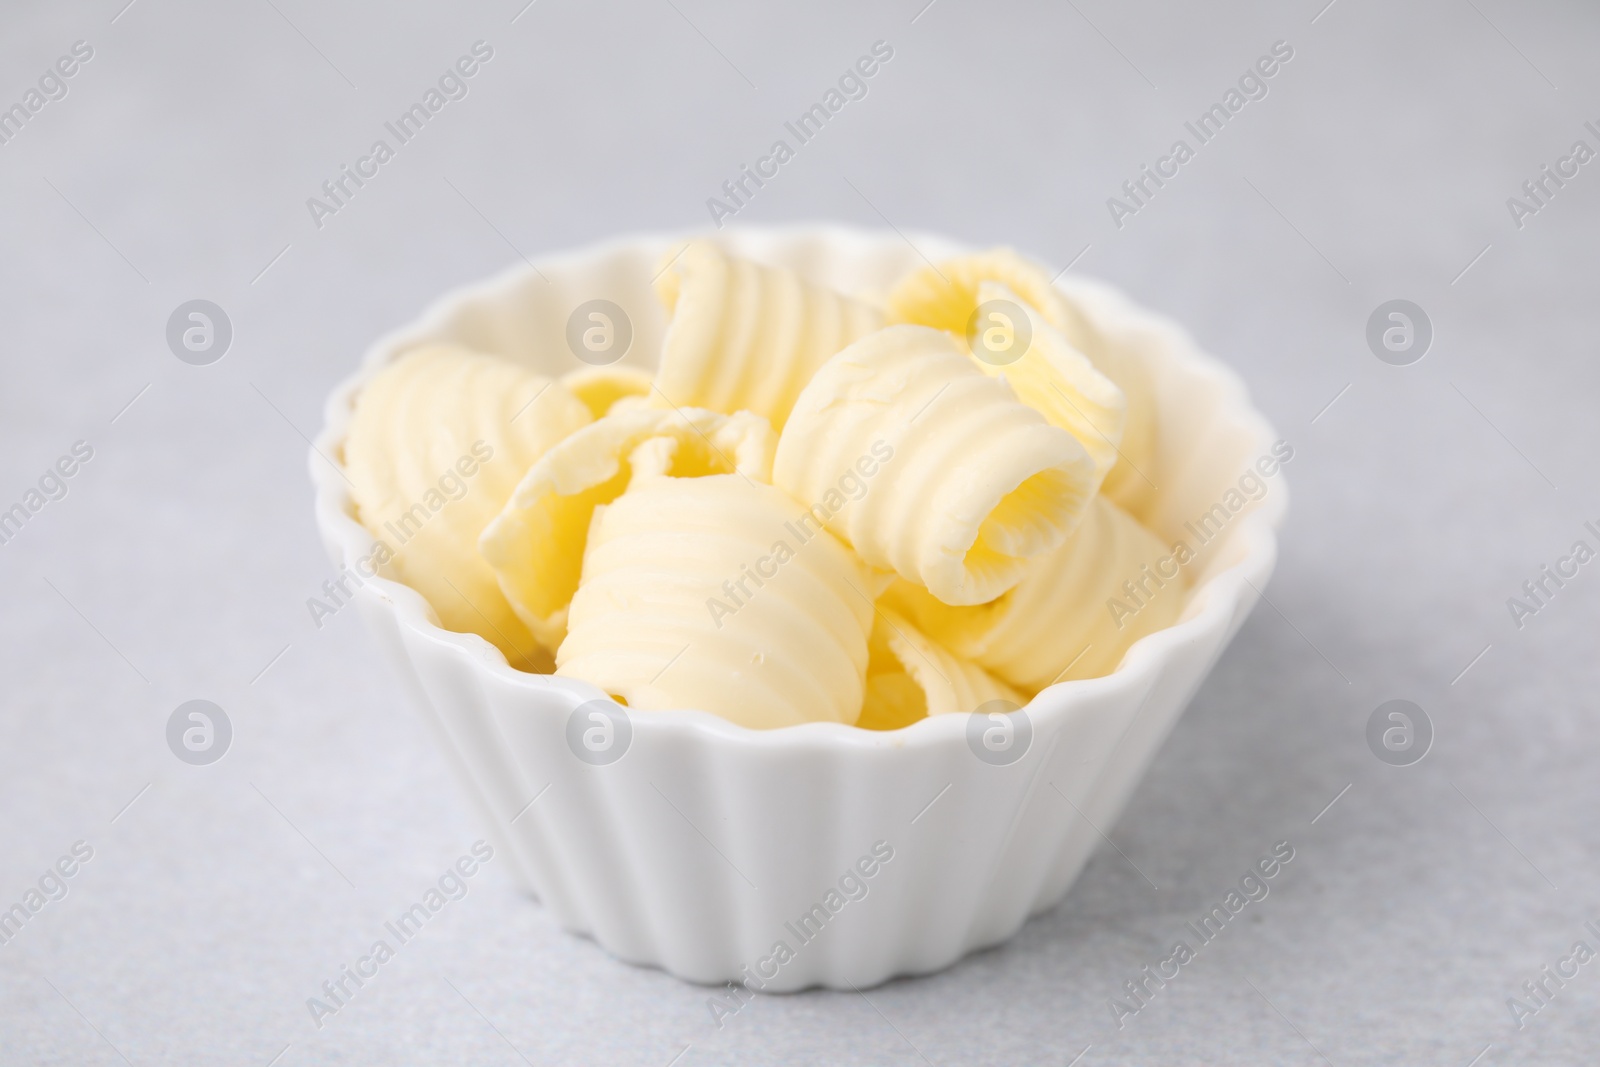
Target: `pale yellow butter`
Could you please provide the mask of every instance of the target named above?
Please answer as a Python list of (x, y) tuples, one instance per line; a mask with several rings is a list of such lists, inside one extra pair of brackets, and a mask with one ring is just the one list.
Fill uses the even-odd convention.
[(665, 410), (614, 407), (609, 414), (561, 441), (528, 470), (503, 508), (484, 531), (479, 545), (511, 607), (537, 638), (554, 650), (566, 635), (568, 606), (578, 585), (587, 536), (595, 509), (621, 495), (635, 478), (655, 474), (686, 478), (733, 472), (768, 482), (776, 439), (766, 420), (746, 412), (729, 416), (699, 409)]
[(1175, 622), (1184, 604), (1185, 575), (1158, 538), (1104, 496), (1096, 497), (1078, 530), (1057, 549), (1033, 562), (1019, 584), (994, 602), (968, 607), (949, 607), (910, 583), (897, 582), (886, 595), (886, 601), (909, 616), (929, 636), (957, 654), (975, 661), (1002, 679), (1031, 694), (1058, 681), (1097, 677), (1112, 672), (1135, 640)]
[(950, 334), (929, 327), (901, 325), (871, 333), (824, 364), (801, 394), (779, 439), (773, 481), (808, 508), (810, 517), (848, 542), (865, 562), (925, 586), (934, 596), (948, 604), (978, 604), (998, 596), (1018, 581), (1029, 562), (1064, 541), (1094, 492), (1095, 464), (1077, 440), (1019, 400), (1006, 382), (985, 375)]
[(854, 724), (861, 710), (872, 610), (863, 566), (828, 531), (805, 532), (796, 525), (803, 509), (779, 490), (736, 473), (689, 478), (662, 476), (637, 478), (624, 494), (595, 510), (583, 562), (582, 579), (571, 602), (567, 635), (557, 654), (557, 674), (587, 681), (638, 710), (702, 709), (751, 728), (771, 728), (820, 721)]
[(882, 311), (871, 305), (803, 280), (795, 272), (729, 257), (707, 242), (692, 242), (670, 261), (656, 282), (658, 293), (670, 316), (656, 379), (658, 405), (700, 407), (723, 412), (746, 410), (760, 414), (780, 430), (799, 394), (821, 364), (849, 343), (882, 325)]
[(560, 382), (589, 409), (593, 418), (598, 419), (609, 413), (618, 404), (648, 396), (651, 391), (652, 379), (646, 372), (626, 366), (611, 365), (583, 367), (563, 375)]
[(1117, 462), (1127, 414), (1127, 403), (1122, 391), (1067, 340), (1066, 336), (1004, 283), (985, 281), (978, 286), (979, 307), (990, 309), (987, 315), (979, 312), (977, 330), (1001, 329), (1009, 332), (1017, 345), (1024, 343), (1016, 331), (1024, 324), (1004, 321), (1019, 312), (1026, 319), (1027, 347), (1011, 362), (999, 363), (978, 357), (977, 365), (991, 376), (1004, 377), (1022, 401), (1041, 413), (1052, 424), (1070, 432), (1088, 452), (1095, 465), (1095, 490)]
[(1011, 249), (1002, 247), (920, 267), (902, 278), (890, 292), (887, 300), (890, 322), (926, 325), (964, 337), (972, 315), (981, 301), (980, 286), (989, 281), (1005, 285), (1080, 348), (1077, 324), (1043, 270)]
[(563, 386), (506, 360), (455, 347), (436, 345), (411, 351), (374, 375), (358, 395), (343, 448), (345, 468), (361, 523), (393, 553), (393, 572), (427, 599), (445, 629), (478, 634), (498, 647), (515, 666), (535, 666), (549, 661), (502, 594), (494, 573), (477, 549), (478, 535), (506, 502), (520, 477), (548, 448), (592, 420), (587, 408)]
[(866, 729), (895, 730), (932, 715), (973, 712), (992, 701), (1003, 700), (1018, 708), (1027, 702), (1027, 697), (975, 664), (956, 655), (922, 633), (909, 619), (881, 604), (869, 640), (869, 654), (863, 710), (856, 725)]
[[(940, 262), (911, 272), (894, 287), (887, 298), (890, 320), (931, 326), (964, 336), (980, 303), (987, 298), (983, 287), (999, 283), (1042, 317), (1123, 394), (1125, 410), (1121, 434), (1116, 436), (1118, 459), (1105, 474), (1103, 492), (1135, 516), (1144, 517), (1153, 501), (1157, 427), (1153, 384), (1139, 357), (1105, 338), (1069, 299), (1053, 286), (1047, 273), (1038, 265), (1005, 247)], [(1102, 429), (1108, 428), (1092, 415), (1088, 418)]]
[[(655, 285), (670, 315), (656, 376), (623, 366), (587, 367), (550, 381), (505, 360), (441, 344), (415, 351), (374, 375), (357, 398), (343, 452), (359, 519), (390, 547), (391, 570), (425, 596), (444, 627), (484, 635), (517, 667), (585, 680), (636, 710), (702, 709), (753, 729), (832, 721), (882, 731), (1003, 701), (1020, 706), (1049, 683), (1109, 674), (1137, 639), (1176, 621), (1186, 599), (1181, 563), (1137, 520), (1152, 505), (1157, 441), (1153, 384), (1130, 338), (1108, 339), (1034, 264), (1004, 248), (913, 271), (888, 293), (886, 308), (806, 282), (793, 272), (743, 261), (695, 241), (667, 262)], [(984, 332), (1028, 338), (1015, 355), (998, 359)]]

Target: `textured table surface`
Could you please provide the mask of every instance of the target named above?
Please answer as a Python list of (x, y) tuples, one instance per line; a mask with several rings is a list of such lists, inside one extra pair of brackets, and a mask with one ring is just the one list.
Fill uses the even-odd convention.
[[(41, 104), (0, 149), (0, 509), (55, 493), (0, 550), (0, 904), (64, 885), (0, 951), (0, 1062), (8, 1064), (641, 1064), (1582, 1063), (1600, 1042), (1600, 961), (1583, 965), (1543, 1003), (1523, 992), (1600, 925), (1595, 643), (1600, 564), (1590, 562), (1517, 621), (1506, 603), (1600, 521), (1594, 303), (1600, 172), (1573, 143), (1600, 150), (1599, 15), (1579, 2), (1476, 0), (1010, 4), (918, 0), (773, 8), (698, 0), (318, 4), (307, 0), (10, 2), (0, 16), (0, 106)], [(326, 392), (374, 335), (409, 319), (434, 295), (517, 259), (630, 231), (710, 226), (706, 202), (880, 39), (893, 60), (739, 212), (736, 222), (831, 219), (1014, 245), (1111, 282), (1183, 323), (1241, 374), (1295, 452), (1279, 573), (1068, 898), (1009, 942), (935, 976), (857, 993), (762, 997), (717, 1029), (700, 988), (623, 964), (556, 928), (495, 863), (320, 1030), (304, 1002), (480, 835), (474, 819), (354, 613), (313, 626), (305, 602), (331, 574), (313, 529), (305, 456)], [(1296, 850), (1271, 892), (1120, 1028), (1108, 1003), (1279, 840)], [(305, 204), (479, 39), (494, 53), (431, 123), (319, 227)], [(1106, 201), (1158, 160), (1280, 40), (1292, 53), (1214, 137), (1117, 219)], [(169, 714), (195, 697), (225, 707), (235, 732), (225, 760), (199, 768), (175, 759), (164, 738)], [(179, 362), (164, 338), (169, 314), (196, 297), (221, 305), (234, 327), (226, 357), (206, 367)], [(1387, 766), (1367, 746), (1368, 716), (1394, 697), (1422, 706), (1436, 737), (1421, 763)], [(1434, 337), (1420, 362), (1390, 366), (1368, 348), (1368, 316), (1396, 297), (1423, 308)], [(59, 484), (45, 475), (81, 441), (93, 456)], [(1548, 165), (1570, 174), (1532, 199), (1520, 188)]]

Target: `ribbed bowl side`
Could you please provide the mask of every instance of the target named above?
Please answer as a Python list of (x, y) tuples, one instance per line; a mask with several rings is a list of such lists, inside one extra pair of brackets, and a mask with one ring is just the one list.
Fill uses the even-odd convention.
[[(1034, 734), (1022, 758), (1002, 767), (979, 760), (967, 738), (967, 716), (942, 716), (887, 735), (822, 723), (771, 731), (748, 731), (698, 711), (632, 715), (632, 738), (622, 758), (601, 767), (581, 761), (568, 746), (568, 718), (599, 691), (579, 681), (514, 672), (495, 649), (475, 636), (442, 631), (419, 594), (381, 575), (360, 587), (361, 609), (508, 864), (565, 928), (589, 935), (617, 957), (708, 984), (748, 978), (770, 990), (864, 987), (897, 975), (931, 972), (1015, 934), (1028, 917), (1057, 904), (1115, 822), (1173, 724), (1254, 604), (1276, 561), (1274, 528), (1287, 504), (1280, 474), (1255, 510), (1237, 516), (1194, 566), (1196, 583), (1179, 624), (1140, 640), (1112, 676), (1047, 688), (1024, 710)], [(649, 280), (681, 238), (647, 237), (539, 262), (445, 297), (414, 326), (384, 338), (367, 354), (363, 376), (422, 340), (453, 340), (506, 354), (548, 374), (566, 369), (562, 333), (569, 308), (599, 295), (617, 301), (634, 317), (635, 343), (626, 361), (650, 370), (663, 324)], [(1149, 524), (1168, 540), (1209, 507), (1274, 440), (1233, 373), (1197, 351), (1182, 330), (1094, 282), (1063, 282), (1101, 329), (1147, 361), (1155, 374), (1163, 437), (1153, 472), (1162, 490)], [(731, 251), (790, 266), (847, 290), (878, 293), (922, 259), (900, 237), (820, 227), (730, 232), (720, 239)], [(371, 539), (354, 519), (345, 484), (322, 455), (337, 461), (358, 375), (329, 397), (326, 428), (311, 459), (320, 530), (336, 565), (349, 565), (370, 550)], [(916, 236), (918, 246), (936, 258), (962, 251), (941, 238)]]

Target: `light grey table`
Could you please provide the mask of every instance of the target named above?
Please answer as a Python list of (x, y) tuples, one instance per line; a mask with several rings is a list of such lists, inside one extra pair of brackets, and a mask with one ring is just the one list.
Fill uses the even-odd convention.
[[(1600, 563), (1586, 564), (1518, 625), (1506, 603), (1600, 520), (1595, 313), (1600, 164), (1560, 163), (1578, 139), (1598, 150), (1597, 12), (1580, 2), (1475, 0), (1011, 4), (919, 0), (786, 7), (681, 0), (319, 4), (304, 0), (11, 2), (0, 17), (0, 107), (19, 101), (80, 39), (93, 51), (0, 149), (1, 509), (18, 502), (80, 440), (94, 453), (0, 550), (0, 904), (20, 901), (79, 840), (93, 855), (0, 951), (0, 1062), (7, 1064), (675, 1064), (1590, 1063), (1600, 1042), (1600, 961), (1587, 964), (1519, 1028), (1508, 1003), (1600, 921), (1595, 710)], [(331, 574), (313, 530), (305, 465), (324, 395), (371, 339), (447, 288), (531, 255), (637, 230), (710, 226), (707, 201), (880, 39), (894, 57), (734, 220), (836, 219), (1015, 245), (1113, 282), (1182, 322), (1241, 374), (1296, 452), (1279, 574), (1069, 897), (1007, 944), (934, 976), (868, 992), (762, 998), (717, 1030), (702, 989), (618, 962), (557, 928), (495, 865), (319, 1031), (304, 1002), (480, 834), (356, 615), (312, 623), (304, 603)], [(1278, 840), (1297, 852), (1271, 893), (1118, 1030), (1108, 1002)], [(306, 204), (479, 39), (494, 53), (439, 114), (319, 227)], [(1159, 158), (1279, 40), (1294, 56), (1119, 227), (1107, 200)], [(202, 768), (175, 760), (163, 732), (176, 705), (198, 697), (221, 704), (235, 729), (226, 759)], [(1420, 704), (1437, 736), (1421, 763), (1385, 766), (1366, 744), (1368, 716), (1393, 697)], [(220, 363), (191, 367), (167, 348), (168, 315), (197, 297), (225, 308), (234, 336)], [(1421, 305), (1435, 334), (1421, 362), (1389, 366), (1368, 349), (1367, 317), (1396, 297)], [(1577, 170), (1533, 212), (1507, 206), (1546, 165)]]

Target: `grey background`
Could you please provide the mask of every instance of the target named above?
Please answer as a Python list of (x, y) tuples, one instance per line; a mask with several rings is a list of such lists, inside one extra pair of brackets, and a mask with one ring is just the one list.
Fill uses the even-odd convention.
[[(1600, 564), (1591, 564), (1519, 631), (1505, 601), (1600, 518), (1593, 317), (1600, 162), (1588, 166), (1519, 232), (1504, 202), (1600, 118), (1596, 11), (1578, 2), (1479, 0), (987, 4), (956, 0), (765, 6), (689, 0), (586, 5), (564, 0), (319, 5), (309, 0), (9, 3), (0, 17), (0, 100), (8, 106), (78, 38), (96, 50), (69, 90), (0, 150), (1, 506), (11, 505), (79, 438), (95, 457), (0, 553), (0, 898), (9, 905), (79, 838), (95, 857), (0, 955), (0, 1060), (7, 1064), (613, 1063), (1072, 1063), (1117, 1063), (1589, 1063), (1597, 1042), (1600, 962), (1592, 963), (1519, 1033), (1505, 1001), (1600, 918), (1594, 693)], [(1281, 565), (1267, 596), (1194, 702), (1130, 806), (1065, 902), (1007, 944), (935, 976), (867, 992), (762, 998), (716, 1030), (702, 989), (615, 962), (518, 895), (496, 861), (319, 1032), (304, 1003), (480, 835), (477, 826), (354, 612), (313, 627), (304, 603), (331, 574), (312, 527), (304, 437), (318, 429), (322, 399), (371, 339), (447, 288), (531, 255), (633, 231), (707, 226), (705, 200), (880, 38), (895, 59), (739, 216), (740, 221), (834, 219), (1009, 244), (1111, 281), (1182, 322), (1241, 374), (1295, 451)], [(1279, 839), (1297, 850), (1272, 890), (1119, 1033), (1106, 1002)], [(303, 202), (480, 37), (496, 51), (470, 88), (319, 231)], [(1296, 51), (1271, 86), (1119, 231), (1104, 203), (1279, 38)], [(1395, 696), (1422, 704), (1438, 732), (1432, 754), (1408, 769), (1381, 765), (1363, 741), (1371, 709)], [(168, 313), (198, 296), (226, 307), (236, 334), (227, 358), (206, 368), (180, 364), (163, 342)], [(209, 768), (180, 764), (162, 738), (172, 708), (200, 696), (228, 709), (234, 749)], [(1396, 296), (1424, 306), (1437, 336), (1420, 364), (1392, 368), (1365, 348), (1367, 314)]]

